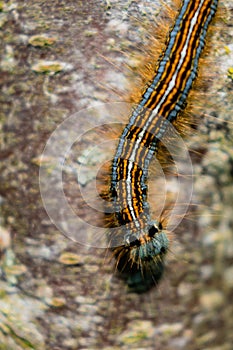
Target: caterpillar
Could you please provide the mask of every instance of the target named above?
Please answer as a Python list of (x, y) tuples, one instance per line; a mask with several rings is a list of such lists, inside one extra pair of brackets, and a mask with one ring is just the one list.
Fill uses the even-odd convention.
[(217, 10), (218, 0), (183, 0), (176, 18), (167, 38), (166, 45), (154, 70), (154, 76), (143, 92), (138, 104), (131, 113), (129, 120), (120, 137), (111, 166), (110, 184), (108, 194), (112, 211), (110, 215), (106, 209), (106, 215), (110, 229), (108, 235), (109, 245), (116, 260), (116, 266), (119, 272), (124, 276), (129, 287), (133, 291), (142, 292), (150, 288), (159, 281), (163, 274), (164, 266), (164, 260), (170, 246), (169, 234), (161, 216), (155, 219), (151, 218), (151, 209), (148, 203), (148, 172), (153, 158), (161, 152), (163, 140), (172, 124), (179, 131), (182, 127), (179, 123), (179, 117), (184, 109), (188, 95), (196, 78), (200, 56), (203, 50), (209, 25)]

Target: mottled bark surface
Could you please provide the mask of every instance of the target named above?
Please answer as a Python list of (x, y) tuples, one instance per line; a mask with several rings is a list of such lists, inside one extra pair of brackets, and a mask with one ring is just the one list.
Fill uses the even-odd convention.
[[(202, 112), (212, 115), (200, 127), (200, 132), (190, 142), (190, 146), (202, 154), (194, 164), (194, 202), (198, 204), (198, 211), (194, 210), (175, 232), (174, 242), (163, 281), (158, 287), (142, 295), (128, 293), (125, 284), (113, 275), (113, 265), (105, 255), (104, 250), (77, 244), (64, 237), (51, 222), (44, 209), (39, 192), (39, 176), (40, 157), (49, 136), (68, 117), (84, 108), (95, 107), (98, 103), (120, 100), (113, 90), (124, 91), (126, 87), (124, 63), (130, 64), (132, 69), (137, 60), (134, 56), (124, 55), (122, 51), (137, 53), (141, 40), (147, 36), (143, 25), (153, 18), (151, 13), (156, 13), (157, 5), (142, 1), (30, 1), (0, 1), (1, 69), (0, 80), (1, 84), (0, 133), (1, 140), (0, 163), (0, 192), (1, 217), (0, 235), (1, 257), (0, 304), (0, 349), (14, 350), (19, 349), (143, 349), (232, 350), (233, 243), (232, 194), (233, 165), (232, 142), (232, 112), (233, 100), (232, 91), (233, 37), (231, 1), (223, 1), (229, 10), (223, 15), (226, 23), (216, 35), (215, 40), (222, 43), (215, 49), (219, 70), (206, 96)], [(68, 160), (64, 168), (64, 186), (69, 203), (76, 211), (81, 210), (77, 180), (71, 171), (78, 161), (89, 166), (79, 181), (86, 189), (93, 180), (92, 168), (95, 164), (84, 151), (89, 148), (90, 137), (76, 146), (77, 153)], [(86, 114), (81, 113), (78, 127), (88, 128), (90, 123)], [(76, 228), (81, 235), (86, 235), (86, 224)], [(82, 216), (87, 215), (82, 207)]]

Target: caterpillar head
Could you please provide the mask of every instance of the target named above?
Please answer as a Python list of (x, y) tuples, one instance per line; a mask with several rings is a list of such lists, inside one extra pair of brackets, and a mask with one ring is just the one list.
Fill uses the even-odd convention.
[(139, 235), (133, 234), (125, 236), (125, 244), (117, 248), (114, 253), (117, 259), (117, 266), (118, 270), (126, 278), (130, 291), (143, 292), (155, 285), (162, 276), (164, 269), (164, 257), (168, 250), (169, 246), (169, 241), (166, 232), (164, 231), (161, 223), (157, 221), (150, 221), (146, 233), (142, 233)]

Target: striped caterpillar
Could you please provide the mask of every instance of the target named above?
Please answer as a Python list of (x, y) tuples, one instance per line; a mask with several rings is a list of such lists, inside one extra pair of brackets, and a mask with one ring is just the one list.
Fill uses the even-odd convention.
[(106, 214), (112, 228), (108, 236), (110, 247), (116, 259), (117, 269), (126, 277), (128, 286), (133, 290), (141, 292), (148, 289), (161, 278), (164, 267), (164, 258), (170, 246), (168, 233), (161, 217), (155, 219), (151, 219), (150, 208), (147, 200), (148, 190), (147, 182), (149, 168), (153, 157), (160, 152), (162, 142), (171, 123), (178, 131), (182, 129), (179, 123), (179, 116), (185, 106), (187, 97), (197, 74), (199, 59), (204, 46), (208, 27), (216, 11), (218, 0), (183, 0), (179, 11), (166, 43), (166, 48), (163, 52), (156, 67), (154, 77), (143, 93), (139, 102), (132, 112), (128, 123), (121, 134), (112, 164), (110, 186), (108, 194), (113, 214)]

